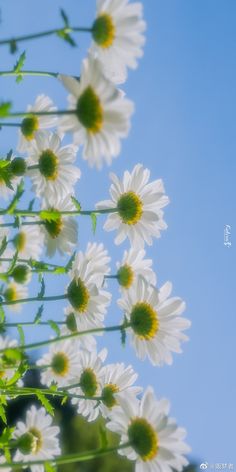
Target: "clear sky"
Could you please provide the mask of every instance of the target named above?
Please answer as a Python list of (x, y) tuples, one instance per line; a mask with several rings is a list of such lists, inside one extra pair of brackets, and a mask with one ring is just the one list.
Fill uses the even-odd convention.
[[(233, 292), (235, 288), (235, 170), (236, 40), (236, 0), (143, 0), (148, 26), (145, 54), (138, 70), (130, 75), (124, 91), (137, 104), (130, 135), (123, 145), (122, 152), (111, 169), (121, 175), (125, 169), (131, 169), (137, 162), (141, 162), (151, 169), (152, 179), (163, 178), (171, 203), (165, 212), (168, 229), (147, 253), (153, 258), (160, 285), (167, 280), (173, 281), (174, 293), (187, 301), (186, 316), (191, 319), (190, 342), (184, 345), (184, 354), (175, 356), (173, 367), (154, 368), (148, 362), (140, 363), (127, 343), (125, 350), (120, 346), (118, 334), (101, 338), (100, 345), (107, 344), (109, 349), (109, 361), (120, 360), (133, 363), (138, 372), (140, 385), (153, 384), (158, 395), (170, 398), (172, 405), (172, 413), (188, 431), (188, 441), (192, 448), (192, 459), (212, 463), (236, 463), (235, 432), (235, 337), (236, 325)], [(64, 7), (75, 25), (88, 26), (93, 20), (95, 0), (56, 0), (52, 1), (9, 0), (0, 2), (1, 16), (0, 34), (3, 38), (10, 35), (24, 34), (60, 25), (59, 7)], [(81, 61), (90, 42), (90, 35), (77, 35), (79, 49), (72, 49), (55, 37), (21, 45), (20, 51), (27, 49), (27, 68), (57, 71), (79, 75)], [(24, 109), (41, 92), (49, 94), (60, 108), (66, 105), (66, 93), (54, 79), (27, 78), (19, 86), (10, 78), (1, 78), (0, 99), (13, 99), (15, 110)], [(106, 168), (100, 173), (87, 167), (79, 156), (78, 161), (84, 175), (77, 188), (77, 196), (84, 208), (90, 208), (97, 201), (108, 197), (110, 169)], [(113, 244), (113, 233), (104, 235), (100, 218), (95, 240), (104, 241), (112, 254), (114, 268), (126, 245), (116, 248)], [(2, 154), (16, 145), (16, 132), (3, 129), (0, 136)], [(79, 230), (79, 248), (84, 249), (88, 239), (94, 240), (89, 221), (81, 220)], [(1, 69), (10, 69), (16, 59), (8, 53), (7, 48), (1, 48)], [(114, 301), (107, 318), (108, 324), (119, 320), (121, 315), (115, 303), (117, 293), (114, 289)], [(66, 280), (56, 279), (55, 288), (48, 282), (48, 293), (62, 293)], [(45, 316), (58, 319), (58, 305), (45, 306)], [(224, 246), (224, 225), (231, 225), (231, 247)], [(26, 320), (35, 313), (36, 307), (30, 306), (25, 311)], [(29, 338), (36, 339), (43, 334), (35, 331)]]

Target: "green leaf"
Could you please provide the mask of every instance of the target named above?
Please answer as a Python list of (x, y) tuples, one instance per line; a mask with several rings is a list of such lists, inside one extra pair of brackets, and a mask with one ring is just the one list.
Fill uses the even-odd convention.
[(17, 43), (14, 39), (12, 40), (11, 41), (9, 45), (10, 47), (10, 53), (13, 54), (17, 51), (18, 47), (17, 48)]
[(7, 381), (7, 387), (13, 386), (17, 383), (19, 379), (21, 379), (24, 374), (28, 369), (28, 367), (27, 363), (23, 362), (19, 365), (19, 367), (18, 368), (11, 379)]
[(45, 408), (48, 413), (52, 416), (54, 415), (54, 409), (50, 402), (42, 392), (37, 392), (36, 394), (38, 399), (42, 404)]
[(29, 202), (28, 209), (30, 211), (34, 210), (33, 209), (34, 204), (35, 200), (35, 198), (33, 199)]
[(65, 267), (65, 272), (68, 273), (72, 268), (74, 260), (76, 255), (76, 251), (75, 251), (70, 258), (68, 262)]
[(93, 234), (95, 234), (97, 225), (97, 217), (96, 213), (91, 213), (90, 217), (91, 215), (92, 224), (92, 228)]
[(11, 427), (5, 427), (0, 437), (0, 443), (1, 447), (9, 443), (9, 442), (12, 437), (13, 433), (15, 429), (14, 427), (10, 428)]
[(25, 337), (23, 329), (21, 325), (17, 325), (17, 329), (20, 337), (20, 344), (23, 345), (24, 345), (25, 341)]
[(16, 82), (18, 83), (22, 81), (23, 80), (23, 76), (19, 73), (21, 72), (24, 65), (26, 59), (26, 55), (25, 50), (20, 56), (13, 69), (14, 72), (18, 74), (16, 78)]
[(57, 221), (60, 217), (60, 212), (56, 210), (43, 210), (41, 211), (40, 211), (39, 215), (42, 220), (51, 221)]
[(73, 38), (68, 32), (63, 29), (59, 30), (55, 33), (59, 36), (58, 37), (62, 39), (73, 47), (76, 47), (77, 45)]
[(106, 428), (102, 425), (100, 425), (99, 429), (100, 441), (101, 445), (101, 449), (105, 449), (107, 448), (109, 444)]
[(13, 214), (16, 207), (20, 200), (20, 199), (24, 192), (24, 183), (23, 178), (20, 183), (17, 187), (16, 193), (7, 209), (7, 213), (9, 214)]
[(63, 21), (65, 25), (65, 27), (69, 27), (69, 20), (67, 15), (65, 11), (61, 8), (60, 11), (61, 16)]
[(78, 201), (74, 196), (71, 196), (71, 199), (75, 207), (78, 211), (81, 211), (81, 205)]
[(0, 417), (5, 424), (7, 424), (7, 420), (6, 416), (5, 407), (1, 402), (0, 404)]
[(56, 472), (56, 470), (55, 465), (54, 467), (51, 463), (47, 462), (48, 463), (44, 463), (45, 472)]
[(52, 320), (48, 320), (48, 323), (50, 326), (55, 332), (58, 337), (60, 336), (60, 329), (56, 322)]
[(35, 316), (34, 320), (34, 324), (38, 324), (40, 321), (41, 320), (44, 307), (45, 306), (41, 305), (38, 310)]
[(38, 298), (40, 299), (41, 297), (42, 299), (45, 293), (45, 284), (43, 276), (41, 279), (41, 286), (40, 290), (38, 294)]
[(5, 235), (4, 237), (1, 244), (0, 249), (0, 256), (2, 256), (7, 246), (7, 238)]
[(12, 261), (8, 270), (7, 273), (9, 275), (11, 274), (17, 262), (18, 256), (18, 251), (16, 251), (13, 257)]
[(0, 102), (0, 118), (3, 118), (8, 117), (12, 107), (12, 103), (9, 101), (2, 102), (4, 101)]
[(62, 398), (61, 402), (61, 406), (63, 406), (68, 400), (68, 396), (66, 395)]
[(5, 313), (3, 308), (0, 304), (0, 324), (3, 324), (5, 321)]

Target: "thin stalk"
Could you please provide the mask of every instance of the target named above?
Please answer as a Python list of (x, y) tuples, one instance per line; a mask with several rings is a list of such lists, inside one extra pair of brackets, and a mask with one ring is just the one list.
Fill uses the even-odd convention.
[(65, 295), (50, 296), (44, 297), (31, 297), (23, 299), (14, 300), (8, 301), (4, 301), (0, 302), (0, 306), (4, 306), (13, 305), (21, 303), (25, 303), (39, 301), (43, 302), (48, 301), (53, 301), (65, 299), (67, 298), (67, 294), (63, 294)]
[[(0, 76), (6, 77), (11, 76), (20, 76), (18, 75), (25, 76), (40, 76), (57, 78), (59, 74), (59, 73), (52, 72), (46, 71), (36, 71), (26, 70), (22, 70), (19, 72), (14, 71), (10, 70), (12, 71), (0, 71)], [(31, 116), (33, 115), (31, 114), (36, 114), (36, 112), (32, 112), (34, 113), (27, 113)], [(20, 115), (14, 115), (17, 116), (22, 116)], [(10, 115), (8, 116), (13, 116), (11, 115)]]
[[(117, 212), (119, 210), (116, 208), (106, 208), (108, 209), (103, 209), (83, 210), (65, 211), (61, 211), (57, 214), (60, 214), (62, 216), (74, 216), (78, 215), (85, 216), (91, 216), (91, 214), (108, 214)], [(42, 213), (41, 211), (23, 210), (18, 209), (20, 210), (14, 210), (11, 214), (11, 216), (26, 216), (33, 217), (38, 216), (39, 218)], [(0, 210), (0, 215), (3, 215), (8, 214), (8, 209), (4, 209), (6, 210)], [(25, 224), (29, 224), (26, 221)], [(39, 222), (35, 222), (35, 224), (38, 223)], [(5, 223), (4, 226), (6, 226)]]
[(25, 388), (27, 387), (23, 387), (19, 388), (13, 388), (5, 389), (0, 388), (0, 394), (3, 395), (20, 395), (25, 396), (41, 394), (48, 396), (57, 396), (62, 397), (67, 396), (68, 398), (72, 398), (85, 399), (97, 401), (102, 401), (103, 397), (102, 396), (98, 396), (94, 397), (83, 395), (79, 395), (71, 393), (71, 394), (64, 390), (56, 391), (55, 392), (49, 389), (42, 389), (31, 387)]
[(49, 460), (43, 460), (23, 462), (7, 462), (3, 464), (0, 464), (0, 469), (5, 467), (9, 467), (13, 470), (23, 466), (26, 467), (30, 467), (34, 465), (43, 465), (49, 463), (57, 465), (61, 465), (75, 463), (82, 462), (90, 460), (109, 454), (113, 453), (126, 448), (132, 444), (129, 442), (126, 443), (122, 444), (115, 447), (105, 448), (95, 450), (82, 453), (78, 453), (67, 455), (62, 455), (59, 457)]
[[(27, 327), (38, 326), (49, 326), (50, 328), (50, 319), (49, 321), (39, 322), (35, 323), (34, 321), (32, 322), (27, 322), (9, 323), (0, 323), (0, 327), (4, 327), (9, 328), (21, 326)], [(66, 322), (64, 321), (56, 321), (55, 323), (58, 325), (66, 325)]]
[[(41, 261), (32, 260), (28, 259), (18, 259), (16, 260), (20, 263), (23, 263), (28, 265), (31, 267), (33, 267), (34, 263), (39, 264), (44, 264), (50, 267), (57, 268), (62, 268), (64, 269), (66, 267), (58, 265), (47, 262)], [(11, 262), (12, 260), (12, 258), (4, 258), (0, 257), (0, 262)]]
[(87, 32), (91, 33), (92, 32), (92, 28), (86, 27), (68, 27), (64, 28), (57, 28), (44, 31), (27, 35), (18, 36), (1, 40), (0, 41), (0, 46), (14, 43), (17, 44), (17, 43), (31, 40), (38, 39), (44, 37), (49, 36), (60, 33), (67, 33), (67, 34), (71, 32)]

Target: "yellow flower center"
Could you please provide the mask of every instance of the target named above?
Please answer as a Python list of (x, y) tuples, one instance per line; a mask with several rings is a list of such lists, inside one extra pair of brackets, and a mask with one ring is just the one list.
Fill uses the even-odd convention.
[(143, 211), (143, 204), (139, 196), (130, 190), (129, 192), (124, 193), (119, 199), (117, 203), (118, 213), (123, 223), (130, 225), (134, 225), (141, 219)]
[(66, 376), (69, 370), (69, 361), (67, 356), (62, 352), (59, 352), (55, 354), (52, 359), (51, 368), (55, 374), (63, 377)]
[[(62, 218), (60, 217), (56, 218), (58, 219), (52, 220), (46, 220), (44, 225), (46, 230), (52, 239), (56, 239), (60, 234), (63, 228), (64, 227)], [(49, 210), (54, 211), (53, 207)]]
[(73, 279), (69, 286), (67, 290), (68, 299), (70, 303), (75, 310), (80, 313), (85, 313), (87, 309), (89, 302), (90, 297), (89, 292), (83, 281), (79, 278), (75, 279)]
[(148, 340), (153, 339), (158, 331), (159, 327), (159, 323), (157, 313), (149, 303), (143, 302), (137, 302), (133, 307), (130, 316), (130, 320), (131, 326), (135, 334), (142, 340)]
[(117, 393), (119, 390), (118, 386), (110, 383), (105, 385), (102, 391), (102, 395), (103, 399), (102, 400), (105, 406), (110, 409), (116, 405), (117, 403), (117, 402), (114, 396), (114, 393)]
[(76, 113), (77, 118), (78, 118), (82, 125), (86, 128), (88, 132), (93, 133), (98, 133), (101, 129), (103, 125), (103, 121), (104, 117), (103, 109), (99, 98), (91, 86), (88, 86), (83, 92), (80, 96), (77, 102)]
[(7, 288), (4, 293), (5, 300), (8, 302), (9, 302), (13, 301), (18, 300), (19, 296), (15, 285), (13, 284), (9, 284)]
[(32, 427), (29, 431), (29, 433), (31, 433), (34, 439), (32, 442), (31, 452), (34, 454), (37, 454), (41, 449), (43, 445), (43, 440), (41, 432), (36, 428)]
[(119, 268), (117, 275), (119, 284), (123, 287), (127, 289), (132, 285), (134, 278), (134, 272), (131, 266), (125, 264)]
[(150, 423), (144, 418), (133, 418), (129, 426), (128, 431), (128, 438), (131, 443), (133, 448), (140, 457), (145, 462), (149, 461), (155, 458), (158, 453), (159, 446), (158, 443), (158, 437), (156, 432)]
[(42, 152), (39, 158), (39, 162), (38, 164), (40, 173), (44, 176), (46, 180), (52, 180), (52, 181), (56, 180), (56, 179), (58, 175), (58, 169), (59, 161), (56, 155), (49, 149), (47, 149)]
[(33, 140), (35, 132), (38, 130), (39, 126), (39, 122), (37, 117), (35, 116), (30, 116), (32, 117), (27, 117), (23, 119), (21, 126), (21, 131), (24, 137), (29, 141)]
[(98, 385), (96, 376), (94, 372), (91, 368), (86, 368), (81, 375), (80, 380), (80, 386), (83, 392), (86, 396), (91, 397), (95, 396), (97, 391)]
[(26, 233), (22, 231), (15, 236), (13, 241), (16, 248), (18, 252), (20, 252), (24, 251), (26, 244), (27, 240)]
[(116, 30), (112, 17), (109, 14), (105, 13), (99, 16), (94, 22), (92, 30), (92, 33), (94, 41), (100, 46), (105, 49), (111, 47), (114, 42), (115, 38)]

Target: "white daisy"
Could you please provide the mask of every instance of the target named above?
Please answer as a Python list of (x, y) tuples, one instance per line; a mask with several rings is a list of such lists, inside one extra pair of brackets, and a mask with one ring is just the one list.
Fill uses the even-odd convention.
[(144, 249), (137, 250), (132, 247), (129, 251), (125, 251), (123, 257), (122, 262), (117, 264), (117, 276), (121, 289), (125, 290), (130, 288), (137, 279), (137, 277), (141, 276), (150, 284), (156, 285), (156, 276), (154, 272), (151, 267), (152, 265), (152, 259), (144, 259), (146, 253)]
[(122, 181), (113, 173), (110, 175), (112, 182), (110, 189), (111, 200), (102, 201), (97, 204), (97, 209), (118, 209), (109, 215), (103, 229), (108, 231), (117, 230), (118, 234), (115, 240), (115, 244), (120, 244), (128, 237), (133, 247), (138, 248), (142, 248), (145, 242), (151, 246), (153, 237), (160, 237), (160, 231), (167, 228), (166, 224), (163, 220), (163, 213), (161, 209), (169, 203), (169, 199), (165, 194), (164, 188), (162, 180), (158, 180), (148, 183), (150, 175), (150, 171), (143, 168), (142, 164), (137, 164), (131, 173), (125, 172)]
[[(78, 370), (78, 365), (80, 361), (79, 352), (79, 346), (78, 342), (74, 339), (68, 339), (59, 341), (50, 345), (49, 352), (43, 355), (44, 356), (35, 363), (41, 367), (45, 366), (41, 373), (41, 384), (49, 386), (54, 382), (60, 387), (62, 387), (73, 383), (73, 379), (76, 375)], [(61, 335), (65, 334), (61, 331)]]
[(158, 292), (154, 287), (147, 284), (145, 280), (140, 277), (135, 285), (125, 292), (123, 292), (123, 298), (117, 301), (119, 305), (124, 311), (127, 319), (130, 324), (129, 332), (131, 332), (132, 340), (133, 345), (139, 358), (143, 359), (147, 356), (153, 365), (157, 365), (161, 366), (165, 363), (172, 364), (172, 352), (181, 353), (181, 342), (188, 340), (188, 337), (182, 332), (190, 327), (190, 321), (182, 317), (181, 315), (185, 309), (185, 304), (180, 298), (176, 297), (169, 298), (173, 285), (169, 282), (165, 283)]
[(87, 261), (88, 265), (88, 269), (92, 278), (92, 275), (96, 281), (96, 285), (101, 287), (104, 282), (104, 277), (109, 274), (110, 270), (109, 264), (111, 259), (108, 254), (108, 251), (104, 247), (103, 243), (90, 243), (89, 241), (86, 250), (83, 256), (82, 253), (77, 254), (74, 261), (72, 269), (71, 274), (76, 277), (78, 276), (78, 271), (80, 271), (81, 259), (82, 258)]
[(138, 376), (130, 365), (126, 367), (122, 362), (118, 364), (113, 364), (107, 365), (103, 368), (102, 389), (101, 395), (103, 399), (99, 406), (102, 414), (105, 418), (109, 416), (113, 408), (119, 404), (119, 397), (128, 394), (135, 397), (142, 392), (142, 388), (133, 385), (137, 379)]
[[(44, 225), (40, 225), (41, 230), (44, 238), (44, 243), (46, 247), (46, 253), (49, 257), (53, 257), (57, 250), (61, 255), (67, 254), (71, 254), (76, 246), (78, 238), (78, 225), (76, 220), (74, 217), (61, 215), (58, 219), (49, 221), (48, 219)], [(71, 196), (69, 195), (63, 199), (59, 199), (55, 200), (53, 205), (49, 205), (51, 204), (44, 201), (42, 209), (60, 211), (73, 211), (74, 207), (71, 200)]]
[(74, 194), (74, 186), (81, 175), (80, 170), (72, 164), (75, 162), (78, 148), (73, 144), (61, 147), (61, 140), (58, 134), (43, 131), (36, 133), (34, 141), (29, 151), (28, 168), (27, 172), (32, 181), (32, 187), (37, 196), (48, 200), (53, 204), (54, 200), (63, 199), (69, 194)]
[(140, 402), (127, 395), (120, 399), (121, 407), (117, 407), (112, 410), (110, 418), (112, 420), (107, 424), (107, 428), (121, 436), (120, 444), (130, 443), (129, 447), (119, 450), (119, 454), (127, 456), (130, 460), (135, 461), (135, 472), (169, 472), (173, 469), (181, 472), (184, 466), (188, 465), (188, 461), (184, 455), (190, 453), (190, 448), (184, 441), (186, 434), (185, 429), (177, 426), (176, 421), (168, 416), (170, 407), (168, 400), (164, 399), (157, 400), (151, 387), (149, 387), (144, 394)]
[[(23, 461), (24, 462), (42, 460), (50, 460), (61, 453), (58, 437), (60, 430), (58, 426), (52, 426), (52, 418), (46, 412), (44, 408), (37, 409), (35, 406), (32, 406), (26, 413), (26, 422), (24, 423), (21, 421), (17, 423), (16, 428), (14, 432), (14, 436), (17, 441), (17, 450), (14, 456), (14, 461), (17, 462)], [(29, 468), (33, 472), (44, 472), (44, 465), (34, 465)]]
[(73, 311), (75, 315), (77, 325), (77, 329), (83, 331), (90, 328), (101, 327), (103, 326), (104, 317), (107, 311), (107, 308), (111, 300), (111, 294), (100, 287), (100, 279), (101, 281), (100, 273), (93, 272), (93, 262), (87, 260), (86, 255), (81, 252), (79, 252), (76, 257), (73, 267), (70, 273), (71, 281), (67, 289), (67, 294), (68, 300), (71, 306), (69, 311)]
[[(40, 230), (40, 226), (36, 224), (30, 224), (28, 225), (21, 225), (19, 230), (16, 234), (13, 240), (13, 243), (18, 253), (19, 258), (26, 259), (38, 259), (42, 251), (43, 246), (43, 242), (42, 235)], [(35, 223), (35, 218), (27, 218), (23, 222)]]
[(121, 83), (125, 81), (127, 77), (127, 67), (134, 69), (138, 66), (137, 59), (143, 56), (143, 46), (145, 42), (145, 38), (143, 34), (146, 28), (146, 24), (143, 20), (143, 7), (141, 3), (129, 3), (128, 0), (97, 0), (97, 13), (92, 32), (93, 40), (91, 51), (101, 61), (107, 76), (116, 83)]
[(60, 78), (64, 85), (72, 95), (69, 96), (69, 109), (75, 110), (75, 113), (65, 116), (61, 122), (62, 131), (71, 131), (74, 135), (74, 143), (83, 145), (83, 158), (88, 161), (89, 165), (101, 168), (104, 160), (107, 164), (111, 164), (113, 157), (117, 157), (120, 152), (120, 140), (128, 135), (130, 127), (130, 117), (133, 111), (133, 104), (119, 91), (115, 87), (104, 75), (99, 61), (90, 57), (84, 60), (80, 80), (80, 82), (69, 76), (61, 75)]
[(26, 108), (28, 113), (32, 112), (32, 115), (27, 117), (23, 119), (19, 133), (19, 140), (17, 149), (19, 152), (23, 152), (27, 151), (30, 146), (35, 138), (35, 132), (46, 129), (56, 127), (58, 119), (56, 115), (45, 115), (39, 116), (33, 115), (34, 112), (41, 112), (56, 111), (57, 109), (54, 105), (51, 99), (47, 96), (42, 94), (37, 97), (34, 105), (30, 105)]
[(89, 421), (94, 421), (98, 417), (100, 409), (99, 407), (99, 403), (94, 397), (101, 397), (102, 373), (102, 367), (107, 355), (107, 350), (103, 349), (98, 354), (96, 350), (91, 352), (86, 350), (80, 351), (80, 361), (76, 378), (74, 383), (78, 383), (81, 385), (69, 391), (71, 393), (91, 397), (91, 399), (84, 399), (72, 398), (72, 404), (78, 405), (78, 413), (83, 415)]
[[(5, 301), (10, 302), (27, 298), (28, 294), (28, 290), (26, 286), (24, 285), (18, 284), (14, 282), (10, 282), (6, 287), (3, 293), (5, 300)], [(20, 303), (15, 303), (17, 304), (13, 304), (7, 305), (9, 310), (17, 312), (20, 312), (22, 308), (22, 304)]]
[[(11, 472), (11, 469), (9, 467), (5, 467), (0, 469), (1, 471), (2, 472)], [(5, 457), (1, 455), (0, 458), (0, 464), (4, 464), (6, 463), (6, 459)]]

